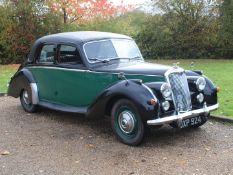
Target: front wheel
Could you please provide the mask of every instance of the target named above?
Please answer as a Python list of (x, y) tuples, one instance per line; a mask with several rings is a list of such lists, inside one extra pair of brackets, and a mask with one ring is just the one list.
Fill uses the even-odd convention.
[(130, 101), (126, 99), (122, 99), (122, 100), (117, 101), (113, 108), (111, 114), (111, 124), (114, 132), (120, 141), (128, 145), (134, 146), (138, 145), (142, 142), (144, 135), (144, 125), (142, 121), (139, 113), (137, 109), (134, 104)]
[(20, 101), (22, 106), (25, 111), (31, 113), (35, 112), (36, 108), (36, 106), (32, 104), (31, 99), (30, 101), (29, 91), (25, 89), (23, 90), (22, 91), (20, 95)]

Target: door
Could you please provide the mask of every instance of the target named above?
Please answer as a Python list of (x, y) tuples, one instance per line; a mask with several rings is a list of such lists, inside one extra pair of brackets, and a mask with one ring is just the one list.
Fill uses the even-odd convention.
[(54, 79), (56, 75), (54, 73), (50, 68), (54, 67), (56, 65), (54, 64), (56, 57), (56, 44), (43, 44), (38, 54), (38, 56), (36, 59), (36, 65), (28, 68), (32, 73), (37, 83), (38, 89), (39, 100), (42, 101), (54, 101), (56, 100), (56, 96), (55, 91), (56, 93), (56, 88)]

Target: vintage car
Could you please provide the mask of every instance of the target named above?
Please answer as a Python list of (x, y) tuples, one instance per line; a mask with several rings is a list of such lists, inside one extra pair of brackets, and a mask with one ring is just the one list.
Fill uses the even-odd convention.
[(218, 90), (210, 80), (199, 71), (187, 71), (177, 66), (167, 66), (156, 64), (146, 63), (143, 58), (138, 47), (132, 38), (124, 35), (110, 33), (85, 31), (87, 32), (72, 32), (49, 35), (39, 39), (34, 43), (26, 61), (11, 79), (8, 90), (8, 95), (15, 97), (20, 97), (21, 104), (24, 110), (28, 112), (35, 112), (38, 106), (42, 106), (48, 108), (61, 111), (83, 114), (88, 117), (97, 117), (110, 116), (111, 124), (114, 132), (121, 142), (130, 145), (138, 145), (142, 141), (145, 131), (152, 126), (160, 126), (167, 124), (177, 128), (198, 127), (202, 125), (206, 122), (210, 112), (218, 108), (217, 94)]

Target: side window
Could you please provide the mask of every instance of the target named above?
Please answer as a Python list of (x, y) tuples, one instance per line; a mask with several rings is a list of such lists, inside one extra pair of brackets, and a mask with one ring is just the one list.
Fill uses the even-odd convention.
[(51, 44), (52, 45), (45, 45), (43, 46), (39, 55), (38, 62), (43, 63), (53, 63), (55, 58), (56, 48), (56, 46)]
[(59, 59), (58, 57), (58, 59), (60, 63), (71, 63), (80, 64), (82, 63), (80, 55), (77, 48), (73, 46), (67, 45), (60, 45)]

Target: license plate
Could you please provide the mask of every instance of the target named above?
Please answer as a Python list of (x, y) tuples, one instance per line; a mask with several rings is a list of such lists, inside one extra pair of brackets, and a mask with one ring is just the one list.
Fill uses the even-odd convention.
[(185, 128), (199, 124), (203, 121), (202, 120), (201, 116), (195, 116), (197, 117), (186, 118), (188, 119), (183, 119), (180, 124), (180, 128)]

